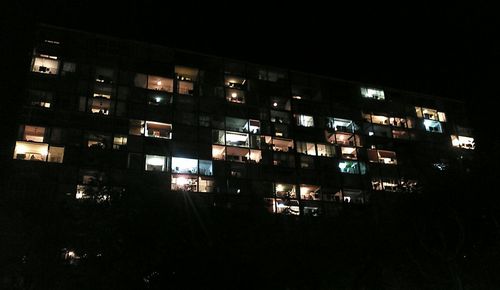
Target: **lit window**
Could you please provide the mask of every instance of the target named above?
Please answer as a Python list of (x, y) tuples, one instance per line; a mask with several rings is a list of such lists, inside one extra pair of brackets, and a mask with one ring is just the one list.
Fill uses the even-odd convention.
[(275, 212), (279, 214), (290, 215), (300, 215), (300, 211), (299, 202), (296, 200), (290, 200), (276, 199), (275, 204)]
[(359, 129), (359, 127), (351, 120), (336, 118), (332, 118), (328, 117), (327, 120), (327, 127), (335, 130), (336, 131), (350, 132), (355, 133), (353, 132)]
[(294, 198), (298, 197), (296, 195), (295, 185), (291, 184), (280, 183), (276, 183), (275, 188), (275, 196), (285, 198)]
[(200, 175), (211, 176), (213, 175), (212, 162), (211, 160), (199, 160), (199, 173)]
[(17, 141), (14, 153), (13, 159), (25, 160), (40, 161), (46, 161), (48, 153), (48, 144)]
[(319, 186), (311, 185), (300, 185), (300, 198), (304, 200), (319, 200), (321, 199), (320, 188)]
[(229, 161), (241, 162), (245, 162), (249, 161), (250, 156), (250, 152), (249, 149), (240, 148), (234, 147), (227, 147), (226, 150), (226, 159)]
[(396, 153), (393, 151), (383, 150), (367, 149), (367, 153), (368, 159), (370, 162), (374, 162), (388, 164), (397, 164), (397, 162)]
[(460, 136), (455, 135), (451, 135), (452, 145), (455, 147), (469, 149), (475, 149), (475, 145), (474, 138), (470, 137)]
[(345, 159), (349, 159), (356, 160), (357, 158), (357, 151), (355, 147), (341, 147), (341, 157)]
[(260, 134), (260, 121), (258, 120), (254, 120), (250, 119), (248, 123), (250, 133), (255, 134)]
[(198, 172), (198, 160), (196, 159), (173, 157), (172, 160), (172, 172), (174, 173), (178, 173), (197, 174)]
[(145, 124), (145, 128), (146, 136), (149, 137), (172, 139), (172, 126), (171, 124), (156, 122), (150, 121), (146, 121)]
[(148, 75), (147, 89), (154, 90), (173, 92), (173, 79), (156, 76)]
[(58, 74), (59, 62), (55, 56), (42, 55), (37, 57), (33, 58), (32, 72), (34, 72), (46, 74)]
[(225, 146), (213, 145), (212, 148), (212, 159), (215, 160), (225, 160), (226, 150), (225, 151), (226, 147)]
[(214, 192), (215, 190), (215, 180), (214, 182), (213, 178), (201, 177), (200, 175), (199, 180), (199, 192), (208, 192), (206, 193)]
[(127, 143), (127, 136), (125, 135), (115, 135), (113, 139), (113, 149), (123, 149), (126, 147)]
[(438, 110), (421, 107), (415, 107), (417, 117), (421, 118), (443, 122), (446, 122), (446, 115), (444, 112), (440, 112), (436, 111)]
[(338, 168), (339, 166), (340, 172), (344, 173), (357, 174), (361, 173), (360, 172), (360, 167), (359, 162), (355, 161), (339, 161)]
[(363, 87), (359, 90), (361, 90), (361, 94), (364, 98), (368, 98), (378, 100), (385, 100), (385, 95), (383, 90), (381, 90), (370, 88), (365, 88)]
[(396, 154), (394, 151), (382, 150), (377, 150), (379, 162), (386, 164), (397, 164), (397, 161)]
[(389, 118), (385, 116), (379, 115), (372, 115), (371, 117), (372, 123), (376, 124), (385, 125), (389, 125)]
[(233, 103), (245, 103), (245, 95), (244, 91), (233, 89), (226, 89), (226, 100)]
[(246, 79), (239, 77), (229, 76), (225, 76), (225, 86), (229, 88), (234, 89), (245, 90), (247, 86), (247, 82)]
[(111, 99), (111, 95), (109, 94), (98, 93), (94, 93), (93, 96), (94, 98), (98, 98), (109, 99), (107, 100)]
[(343, 201), (347, 203), (364, 203), (363, 191), (362, 190), (352, 189), (345, 189), (343, 192)]
[(314, 120), (312, 116), (302, 115), (295, 115), (296, 121), (297, 126), (310, 127), (314, 127)]
[(23, 140), (25, 141), (40, 142), (44, 142), (45, 131), (44, 127), (33, 126), (26, 125), (24, 128)]
[(29, 97), (30, 105), (38, 107), (46, 108), (50, 108), (53, 96), (51, 92), (42, 91), (34, 90), (29, 90)]
[(129, 134), (132, 135), (139, 136), (144, 134), (144, 131), (145, 121), (131, 119), (129, 123)]
[(99, 94), (98, 97), (90, 98), (88, 99), (89, 109), (92, 113), (100, 114), (105, 115), (109, 115), (111, 106), (111, 102), (109, 98), (104, 97), (104, 95)]
[(198, 77), (199, 71), (197, 68), (186, 67), (182, 66), (176, 66), (175, 69), (176, 78), (181, 81), (185, 81), (194, 82), (196, 81)]
[(176, 191), (198, 192), (198, 176), (182, 175), (178, 175), (176, 174), (171, 176), (171, 190)]
[(212, 130), (212, 143), (215, 144), (225, 145), (225, 131), (221, 130)]
[(193, 95), (194, 91), (194, 85), (192, 82), (184, 81), (178, 81), (178, 92), (179, 94), (188, 95)]
[(113, 82), (115, 78), (115, 72), (113, 69), (101, 67), (97, 67), (95, 73), (95, 78), (96, 82), (101, 83), (109, 84), (113, 83)]
[(318, 156), (333, 157), (335, 156), (335, 147), (334, 145), (326, 144), (317, 144), (317, 154)]
[(393, 138), (398, 139), (409, 139), (410, 137), (407, 131), (403, 130), (392, 130), (392, 134)]
[(250, 150), (250, 154), (249, 159), (251, 162), (259, 163), (261, 161), (262, 157), (261, 151), (259, 150)]
[(272, 141), (272, 148), (274, 151), (278, 151), (287, 152), (293, 150), (294, 146), (293, 140), (289, 139), (273, 138)]
[(438, 117), (440, 122), (446, 122), (446, 114), (443, 112), (438, 112)]
[(49, 146), (48, 157), (48, 162), (59, 163), (63, 163), (64, 153), (64, 147)]
[(297, 147), (297, 152), (299, 153), (316, 156), (316, 150), (315, 143), (306, 142), (296, 141)]
[(326, 141), (333, 144), (334, 143), (342, 145), (353, 146), (361, 146), (361, 140), (358, 134), (343, 133), (339, 132), (334, 134), (329, 132), (325, 129), (325, 137)]
[(110, 135), (102, 134), (103, 133), (86, 132), (85, 134), (85, 138), (87, 141), (87, 147), (94, 149), (108, 149), (110, 145), (111, 137)]
[(390, 125), (394, 127), (411, 128), (413, 127), (413, 125), (410, 118), (404, 118), (394, 117), (390, 117)]
[(151, 155), (146, 155), (145, 170), (148, 171), (159, 171), (161, 172), (166, 171), (166, 158), (165, 156)]
[(232, 132), (227, 131), (226, 134), (226, 145), (232, 146), (245, 147), (249, 147), (249, 134), (244, 133)]
[(424, 119), (424, 125), (427, 132), (443, 133), (442, 128), (442, 127), (440, 122), (428, 119)]

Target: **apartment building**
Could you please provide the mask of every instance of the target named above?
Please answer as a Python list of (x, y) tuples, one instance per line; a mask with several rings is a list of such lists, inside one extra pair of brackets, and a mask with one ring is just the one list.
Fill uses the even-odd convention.
[(106, 203), (130, 194), (163, 195), (188, 195), (199, 204), (237, 209), (259, 206), (274, 214), (315, 216), (334, 214), (344, 204), (368, 204), (372, 196), (382, 192), (398, 194), (417, 194), (426, 186), (433, 186), (426, 179), (430, 172), (452, 171), (465, 172), (474, 152), (474, 138), (464, 105), (461, 101), (355, 82), (191, 52), (150, 44), (42, 25), (34, 41), (31, 66), (26, 68), (26, 79), (17, 140), (12, 140), (13, 167), (8, 189), (19, 194), (50, 193), (75, 202)]

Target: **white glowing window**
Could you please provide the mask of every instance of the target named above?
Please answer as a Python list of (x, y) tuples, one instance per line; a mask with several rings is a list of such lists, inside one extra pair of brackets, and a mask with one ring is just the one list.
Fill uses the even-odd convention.
[(40, 161), (46, 161), (48, 153), (48, 144), (40, 143), (34, 143), (28, 142), (18, 141), (15, 148), (14, 153), (13, 159), (25, 160)]
[(259, 134), (260, 132), (260, 121), (258, 120), (249, 120), (249, 127), (250, 133), (255, 134)]
[(379, 100), (385, 100), (385, 95), (383, 90), (381, 90), (370, 88), (365, 88), (363, 87), (359, 90), (361, 91), (361, 95), (365, 98), (367, 98)]
[(470, 137), (460, 136), (455, 135), (451, 135), (452, 145), (455, 147), (469, 149), (475, 149), (475, 143), (474, 138)]
[(275, 204), (275, 212), (280, 214), (289, 215), (300, 215), (299, 201), (295, 200), (290, 200), (276, 199)]
[(165, 171), (166, 167), (166, 157), (164, 156), (150, 155), (146, 155), (145, 170), (148, 171)]
[(438, 117), (440, 122), (446, 122), (446, 114), (443, 112), (438, 112)]
[(276, 183), (275, 188), (275, 194), (277, 197), (296, 198), (296, 192), (295, 185), (291, 184), (280, 183)]
[(231, 132), (227, 131), (226, 134), (226, 145), (232, 146), (245, 147), (249, 147), (249, 134), (236, 132)]
[(198, 192), (198, 176), (180, 175), (172, 175), (171, 180), (171, 190), (176, 191)]
[(49, 56), (45, 57), (35, 57), (33, 61), (32, 70), (32, 72), (34, 72), (46, 74), (57, 74), (58, 72), (59, 64), (59, 60), (57, 60), (57, 57), (52, 56)]
[(180, 173), (197, 174), (198, 172), (198, 160), (196, 159), (173, 157), (172, 160), (172, 172), (175, 173)]
[(424, 119), (424, 125), (427, 132), (443, 133), (442, 128), (441, 123), (438, 121), (428, 119)]
[(311, 185), (300, 185), (300, 198), (304, 200), (319, 200), (321, 199), (320, 188), (319, 186)]
[(111, 95), (110, 94), (94, 93), (93, 96), (94, 98), (98, 98), (111, 99)]
[(304, 115), (295, 115), (297, 123), (298, 126), (309, 127), (314, 127), (314, 119), (312, 116)]
[(259, 150), (250, 150), (250, 154), (249, 159), (251, 162), (259, 163), (261, 161), (262, 157), (261, 151)]

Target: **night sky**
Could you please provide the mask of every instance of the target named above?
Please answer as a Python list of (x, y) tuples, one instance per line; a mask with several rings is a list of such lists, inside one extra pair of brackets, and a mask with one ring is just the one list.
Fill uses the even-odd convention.
[(273, 4), (249, 1), (242, 4), (237, 2), (225, 2), (221, 5), (212, 5), (187, 2), (183, 3), (151, 1), (122, 1), (115, 5), (104, 4), (100, 1), (41, 1), (30, 4), (22, 1), (13, 5), (14, 14), (8, 13), (13, 21), (24, 25), (38, 21), (60, 26), (134, 39), (211, 54), (333, 76), (338, 78), (373, 83), (465, 100), (470, 97), (464, 88), (471, 76), (471, 68), (481, 64), (482, 60), (497, 53), (499, 47), (489, 44), (488, 34), (498, 30), (488, 16), (488, 8), (479, 6), (438, 6), (419, 1), (418, 6), (405, 4), (404, 7), (352, 4), (348, 7), (334, 3), (327, 6), (283, 3)]

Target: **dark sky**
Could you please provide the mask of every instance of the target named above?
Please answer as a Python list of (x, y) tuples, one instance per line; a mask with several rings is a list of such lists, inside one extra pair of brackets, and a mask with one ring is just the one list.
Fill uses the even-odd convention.
[(24, 24), (38, 21), (61, 26), (151, 42), (200, 52), (328, 75), (339, 78), (373, 83), (465, 100), (469, 99), (473, 78), (484, 79), (476, 74), (489, 58), (498, 54), (498, 45), (491, 45), (490, 35), (498, 35), (498, 26), (494, 26), (491, 10), (484, 6), (437, 6), (431, 2), (419, 1), (417, 6), (407, 3), (403, 6), (366, 4), (357, 2), (347, 5), (339, 5), (335, 3), (321, 5), (305, 2), (294, 4), (290, 1), (273, 4), (253, 1), (236, 1), (219, 4), (201, 4), (194, 2), (140, 1), (114, 1), (116, 5), (106, 4), (102, 1), (56, 1), (21, 2), (11, 3), (14, 13), (8, 13), (14, 22)]

